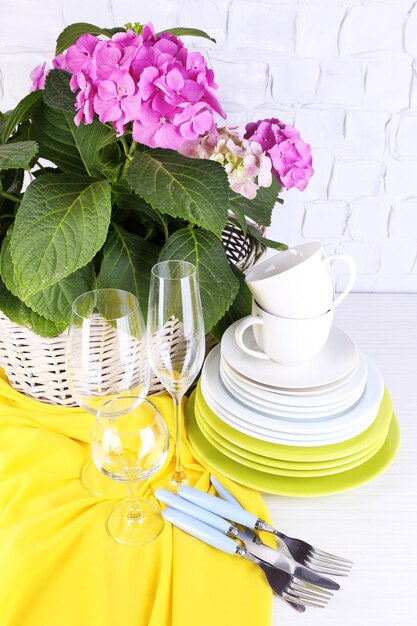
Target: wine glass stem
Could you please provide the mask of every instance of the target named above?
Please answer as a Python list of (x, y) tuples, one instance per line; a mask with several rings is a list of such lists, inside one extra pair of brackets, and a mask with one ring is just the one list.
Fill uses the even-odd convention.
[(184, 470), (182, 460), (182, 427), (181, 404), (183, 394), (173, 394), (174, 408), (175, 437), (175, 471), (172, 480), (175, 484), (185, 484), (186, 480), (186, 476)]
[(138, 493), (139, 487), (138, 482), (132, 482), (134, 481), (128, 483), (129, 509), (128, 518), (128, 522), (139, 522), (142, 520), (143, 516), (139, 503), (139, 497)]

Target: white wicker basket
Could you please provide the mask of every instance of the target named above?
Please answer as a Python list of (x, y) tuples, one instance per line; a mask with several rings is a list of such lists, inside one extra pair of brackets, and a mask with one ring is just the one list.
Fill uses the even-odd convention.
[[(25, 327), (13, 323), (4, 313), (0, 311), (0, 366), (4, 368), (11, 385), (19, 391), (38, 400), (51, 404), (70, 407), (76, 405), (69, 391), (66, 370), (66, 351), (67, 331), (53, 338), (42, 338)], [(225, 229), (223, 235), (223, 241), (228, 259), (243, 271), (247, 271), (263, 253), (264, 249), (260, 243), (248, 234), (245, 238), (239, 226), (231, 222)], [(150, 394), (160, 393), (164, 390), (158, 379), (153, 378), (151, 385)], [(207, 335), (206, 342), (207, 350), (216, 343), (213, 337)], [(171, 330), (175, 345), (175, 328)]]

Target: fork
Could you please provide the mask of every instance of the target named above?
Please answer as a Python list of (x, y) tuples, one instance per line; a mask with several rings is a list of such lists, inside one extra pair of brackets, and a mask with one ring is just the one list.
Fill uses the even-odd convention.
[(191, 516), (173, 508), (167, 508), (162, 511), (162, 516), (173, 525), (212, 546), (229, 554), (246, 559), (256, 564), (262, 569), (267, 580), (274, 593), (293, 605), (302, 613), (306, 605), (324, 609), (333, 594), (329, 591), (325, 590), (309, 583), (305, 583), (295, 577), (267, 564), (248, 552), (244, 546), (221, 532)]
[[(324, 551), (320, 550), (303, 540), (290, 537), (272, 527), (264, 521), (245, 511), (236, 499), (212, 474), (209, 479), (221, 498), (234, 507), (237, 511), (237, 515), (241, 511), (244, 516), (239, 519), (234, 518), (233, 521), (237, 522), (254, 529), (269, 532), (280, 538), (292, 558), (302, 564), (319, 573), (330, 575), (347, 576), (351, 569), (353, 562)], [(193, 489), (192, 494), (198, 499), (192, 500), (201, 506), (207, 508), (208, 503), (205, 496), (208, 496), (212, 505), (216, 506), (215, 497), (208, 494), (202, 494), (201, 500), (199, 494), (203, 492)], [(211, 509), (224, 517), (227, 516), (225, 511)], [(253, 541), (259, 540), (255, 534)], [(181, 493), (185, 497), (187, 497), (185, 493)], [(229, 512), (233, 516), (233, 510)], [(186, 488), (187, 491), (191, 488)]]

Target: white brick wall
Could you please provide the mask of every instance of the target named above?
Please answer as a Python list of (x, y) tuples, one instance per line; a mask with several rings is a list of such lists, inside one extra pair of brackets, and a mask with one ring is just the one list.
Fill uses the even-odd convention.
[[(320, 239), (328, 251), (348, 252), (356, 258), (359, 268), (356, 291), (417, 291), (417, 2), (409, 0), (140, 0), (0, 0), (0, 110), (10, 109), (28, 90), (30, 69), (53, 54), (55, 38), (63, 27), (74, 21), (85, 21), (107, 26), (122, 24), (127, 21), (153, 21), (158, 30), (179, 25), (204, 28), (217, 39), (217, 44), (195, 39), (188, 43), (204, 51), (215, 71), (223, 105), (228, 114), (229, 123), (244, 124), (248, 121), (273, 116), (296, 125), (312, 147), (316, 173), (305, 193), (292, 190), (284, 194), (285, 204), (275, 209), (270, 235), (291, 245), (307, 240)], [(341, 274), (339, 288), (345, 279)]]

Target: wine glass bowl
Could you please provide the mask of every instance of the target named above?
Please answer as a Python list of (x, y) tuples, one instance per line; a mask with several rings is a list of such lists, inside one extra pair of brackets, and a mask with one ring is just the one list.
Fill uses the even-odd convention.
[(146, 397), (150, 383), (150, 372), (146, 344), (145, 327), (137, 298), (131, 293), (117, 289), (100, 289), (80, 295), (73, 303), (67, 348), (67, 363), (68, 379), (72, 395), (81, 407), (94, 414), (105, 401), (117, 395), (123, 394)]
[(198, 374), (204, 358), (205, 348), (205, 337), (203, 316), (196, 269), (193, 264), (180, 260), (172, 260), (159, 263), (152, 267), (148, 311), (148, 342), (150, 358), (153, 371), (172, 397), (174, 402), (176, 434), (176, 469), (171, 481), (174, 487), (190, 482), (184, 471), (182, 460), (181, 425), (181, 399)]
[(129, 545), (142, 545), (154, 539), (163, 529), (163, 520), (158, 507), (146, 501), (138, 500), (138, 482), (148, 479), (161, 469), (167, 457), (169, 446), (169, 435), (167, 427), (161, 415), (152, 403), (135, 396), (117, 396), (103, 405), (99, 410), (92, 430), (90, 442), (92, 458), (97, 468), (111, 479), (128, 484), (129, 490), (129, 498), (119, 504), (114, 508), (107, 521), (108, 532), (117, 542)]

